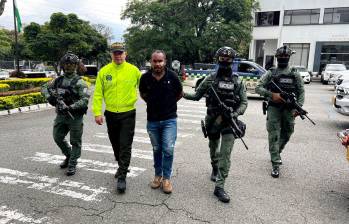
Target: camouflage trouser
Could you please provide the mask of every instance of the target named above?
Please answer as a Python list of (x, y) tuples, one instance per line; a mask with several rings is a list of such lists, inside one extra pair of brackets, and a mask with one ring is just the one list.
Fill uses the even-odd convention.
[(272, 106), (269, 106), (267, 112), (267, 123), (266, 123), (268, 134), (269, 145), (269, 149), (271, 160), (273, 166), (278, 167), (281, 163), (281, 159), (280, 154), (289, 140), (291, 136), (294, 131), (295, 120), (293, 115), (293, 111), (288, 109), (284, 109)]
[[(74, 166), (77, 164), (77, 160), (81, 154), (81, 146), (83, 130), (83, 116), (75, 116), (74, 120), (67, 116), (63, 115), (58, 115), (54, 121), (53, 133), (53, 137), (56, 143), (59, 147), (65, 156), (70, 157), (69, 162), (69, 166)], [(65, 138), (68, 133), (70, 131), (70, 146)]]
[[(231, 163), (230, 158), (234, 143), (235, 139), (233, 135), (230, 130), (231, 130), (229, 126), (223, 122), (222, 122), (220, 117), (216, 118), (207, 115), (205, 119), (207, 126), (207, 131), (209, 139), (209, 144), (211, 161), (212, 167), (218, 167), (218, 174), (216, 182), (216, 186), (219, 187), (224, 188), (225, 180), (228, 176)], [(220, 147), (218, 146), (221, 142)]]

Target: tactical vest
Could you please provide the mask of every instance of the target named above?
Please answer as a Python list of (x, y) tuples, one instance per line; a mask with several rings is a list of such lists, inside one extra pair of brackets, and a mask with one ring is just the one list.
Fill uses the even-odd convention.
[[(59, 76), (54, 82), (53, 88), (56, 90), (60, 89), (64, 89), (65, 94), (63, 96), (63, 100), (65, 104), (69, 106), (80, 99), (78, 92), (76, 92), (75, 88), (74, 88), (79, 80), (82, 78), (79, 76), (74, 77), (70, 82), (68, 86), (63, 86), (63, 82), (64, 76)], [(86, 105), (86, 107), (78, 109), (76, 109), (70, 112), (74, 115), (82, 115), (87, 113), (88, 108)]]
[[(241, 86), (238, 82), (238, 81), (237, 77), (233, 77), (236, 75), (231, 74), (231, 76), (229, 77), (224, 77), (218, 76), (215, 73), (214, 78), (212, 85), (222, 102), (227, 106), (233, 109), (234, 112), (240, 105), (240, 100), (239, 93)], [(206, 105), (208, 109), (208, 112), (212, 111), (213, 112), (218, 109), (218, 103), (216, 99), (211, 91), (208, 92), (208, 96), (206, 99)]]
[[(296, 83), (296, 78), (294, 74), (294, 69), (292, 68), (290, 74), (291, 72), (291, 75), (285, 74), (281, 74), (277, 75), (276, 73), (276, 69), (271, 69), (272, 75), (272, 80), (284, 91), (288, 93), (293, 93), (296, 95), (297, 99), (299, 95), (297, 90)], [(276, 86), (272, 84), (268, 84), (270, 85), (266, 88), (270, 91), (276, 93), (280, 93), (279, 89), (275, 87)], [(278, 107), (282, 106), (282, 104), (274, 103), (276, 102), (269, 101), (269, 105), (274, 106), (278, 106)]]

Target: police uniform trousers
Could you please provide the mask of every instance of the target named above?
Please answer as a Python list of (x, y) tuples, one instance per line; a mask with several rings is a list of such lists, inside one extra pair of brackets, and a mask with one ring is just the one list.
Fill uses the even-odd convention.
[(293, 115), (293, 110), (282, 107), (274, 106), (269, 106), (267, 112), (267, 120), (266, 124), (268, 133), (269, 146), (269, 150), (273, 167), (278, 167), (281, 163), (281, 159), (280, 154), (289, 140), (291, 136), (294, 131), (295, 119)]
[[(69, 166), (76, 166), (77, 160), (81, 154), (81, 149), (83, 129), (83, 115), (74, 115), (74, 120), (67, 115), (57, 114), (57, 115), (54, 121), (53, 136), (54, 140), (61, 150), (64, 155), (69, 158)], [(65, 137), (70, 132), (70, 143), (69, 145)]]
[(213, 167), (218, 167), (218, 173), (216, 181), (216, 186), (219, 187), (224, 188), (225, 180), (228, 176), (231, 163), (230, 159), (232, 150), (234, 145), (235, 139), (232, 133), (231, 129), (227, 123), (223, 121), (221, 116), (213, 116), (207, 115), (205, 119), (206, 127), (209, 140), (210, 155), (211, 159), (211, 163)]
[(127, 112), (116, 113), (108, 111), (105, 111), (104, 115), (105, 115), (109, 138), (113, 149), (115, 158), (118, 163), (119, 168), (118, 169), (119, 177), (126, 178), (128, 169), (130, 162), (131, 156), (131, 152), (133, 140), (135, 127), (136, 114), (136, 110), (132, 110)]

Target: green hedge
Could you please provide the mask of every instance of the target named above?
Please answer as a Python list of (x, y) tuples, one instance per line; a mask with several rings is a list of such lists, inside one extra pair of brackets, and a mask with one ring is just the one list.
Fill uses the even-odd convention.
[(4, 92), (9, 91), (10, 87), (8, 84), (1, 84), (0, 82), (0, 92)]
[(33, 105), (43, 103), (47, 102), (46, 101), (46, 99), (42, 96), (40, 92), (36, 93), (34, 93), (19, 95), (12, 96), (0, 97), (0, 111), (2, 110), (6, 110), (20, 107)]
[(51, 80), (53, 79), (51, 78), (32, 78), (28, 79), (18, 79), (4, 80), (0, 80), (0, 84), (8, 84), (10, 87), (9, 91), (16, 90), (21, 90), (28, 89), (36, 87), (39, 87)]

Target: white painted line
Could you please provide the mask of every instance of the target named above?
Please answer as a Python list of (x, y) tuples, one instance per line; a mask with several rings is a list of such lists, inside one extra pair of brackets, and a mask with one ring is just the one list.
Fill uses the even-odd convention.
[[(114, 154), (112, 147), (107, 145), (93, 144), (83, 143), (82, 148), (82, 150), (100, 153)], [(132, 157), (151, 160), (153, 159), (152, 152), (152, 151), (143, 150), (135, 149), (133, 147), (131, 154)]]
[(28, 215), (25, 215), (19, 212), (17, 211), (19, 210), (12, 210), (7, 207), (8, 206), (2, 205), (4, 206), (0, 206), (0, 224), (14, 223), (14, 221), (18, 222), (27, 223), (34, 223), (36, 224), (45, 223), (47, 224), (52, 223), (48, 217), (44, 217), (39, 219), (35, 219), (32, 217)]
[(16, 185), (49, 193), (55, 194), (72, 198), (79, 199), (86, 201), (101, 201), (97, 197), (103, 193), (110, 193), (104, 187), (94, 188), (88, 186), (84, 183), (66, 180), (60, 179), (38, 174), (18, 171), (0, 167), (0, 183), (8, 184), (12, 185)]
[(204, 106), (189, 105), (177, 105), (179, 109), (180, 108), (196, 108), (194, 109), (199, 110), (206, 111), (207, 108)]
[[(84, 159), (79, 158), (77, 167), (84, 170), (99, 172), (108, 174), (112, 174), (114, 175), (118, 167), (119, 166), (115, 163), (111, 163), (92, 160)], [(48, 154), (49, 153), (41, 153), (37, 152), (36, 151), (35, 156), (26, 158), (24, 159), (28, 159), (32, 161), (41, 162), (46, 162), (50, 164), (60, 164), (65, 158), (65, 156)], [(137, 176), (146, 170), (147, 169), (135, 167), (130, 167), (130, 171), (128, 174), (129, 177), (135, 177)], [(152, 157), (149, 158), (152, 159)]]
[(197, 124), (201, 124), (201, 121), (199, 120), (195, 120), (180, 118), (178, 118), (178, 121), (182, 123), (186, 123)]
[(180, 117), (187, 117), (191, 118), (189, 117), (193, 118), (204, 119), (205, 117), (205, 115), (201, 115), (189, 114), (183, 114), (181, 113), (177, 115)]
[[(191, 137), (194, 135), (190, 133), (177, 133), (177, 137), (185, 138), (187, 137)], [(143, 134), (148, 134), (146, 129), (136, 128), (135, 131), (136, 133)]]
[(195, 110), (183, 109), (177, 109), (177, 112), (187, 112), (195, 114), (197, 114), (197, 113), (206, 115), (206, 109), (205, 111), (201, 110), (203, 111), (199, 110)]

